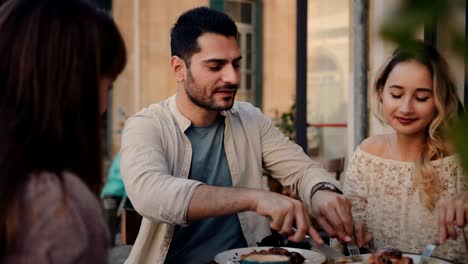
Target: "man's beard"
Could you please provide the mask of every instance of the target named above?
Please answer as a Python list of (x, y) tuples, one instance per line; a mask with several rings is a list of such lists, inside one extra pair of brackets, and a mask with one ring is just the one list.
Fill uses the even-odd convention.
[(205, 109), (212, 111), (222, 111), (231, 109), (233, 105), (236, 93), (238, 86), (233, 84), (220, 87), (216, 87), (213, 92), (214, 94), (218, 90), (234, 90), (233, 98), (229, 99), (231, 103), (227, 105), (218, 105), (213, 98), (204, 98), (202, 88), (197, 84), (192, 75), (190, 71), (188, 71), (187, 81), (185, 85), (185, 90), (188, 96), (193, 103), (198, 106)]

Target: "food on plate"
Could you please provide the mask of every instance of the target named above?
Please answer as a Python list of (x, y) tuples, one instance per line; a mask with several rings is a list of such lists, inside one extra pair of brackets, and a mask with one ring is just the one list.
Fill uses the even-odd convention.
[(392, 248), (385, 248), (379, 250), (375, 252), (369, 257), (368, 262), (370, 264), (413, 264), (413, 260), (411, 258), (403, 256), (402, 251), (398, 249)]
[(360, 256), (345, 256), (338, 258), (335, 262), (335, 264), (339, 264), (354, 263), (361, 263), (362, 261), (362, 257)]
[(289, 260), (291, 264), (300, 264), (304, 263), (305, 259), (300, 253), (295, 252), (291, 252), (286, 249), (282, 248), (274, 247), (267, 250), (254, 250), (250, 253), (241, 255), (240, 258), (242, 260), (249, 256), (256, 255), (280, 255), (289, 257)]
[(256, 242), (259, 247), (283, 247), (296, 248), (310, 250), (311, 247), (309, 243), (304, 241), (302, 242), (298, 242), (288, 241), (283, 235), (279, 234), (275, 231), (273, 231), (271, 235), (264, 237), (260, 242)]

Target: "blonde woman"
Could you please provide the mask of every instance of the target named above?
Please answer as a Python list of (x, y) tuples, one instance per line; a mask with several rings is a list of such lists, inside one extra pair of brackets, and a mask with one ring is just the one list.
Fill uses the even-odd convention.
[(422, 42), (416, 42), (412, 49), (397, 49), (385, 64), (377, 77), (374, 89), (378, 115), (380, 119), (394, 129), (395, 133), (380, 135), (368, 138), (357, 148), (350, 163), (344, 185), (344, 193), (352, 202), (353, 216), (356, 222), (356, 239), (359, 246), (363, 246), (373, 240), (376, 249), (388, 246), (398, 248), (405, 252), (421, 253), (426, 243), (438, 240), (442, 245), (435, 251), (435, 255), (468, 264), (467, 242), (464, 229), (468, 221), (468, 195), (463, 182), (463, 173), (456, 157), (447, 146), (443, 132), (448, 123), (456, 118), (460, 103), (446, 62), (436, 49)]

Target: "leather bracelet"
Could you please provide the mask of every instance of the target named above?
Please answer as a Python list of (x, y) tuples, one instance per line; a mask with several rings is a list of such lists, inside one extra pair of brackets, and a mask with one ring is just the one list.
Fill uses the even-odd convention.
[(328, 182), (320, 182), (313, 187), (311, 191), (310, 199), (312, 199), (313, 195), (318, 191), (320, 190), (324, 190), (334, 192), (339, 194), (343, 194), (341, 190), (340, 190), (334, 185)]

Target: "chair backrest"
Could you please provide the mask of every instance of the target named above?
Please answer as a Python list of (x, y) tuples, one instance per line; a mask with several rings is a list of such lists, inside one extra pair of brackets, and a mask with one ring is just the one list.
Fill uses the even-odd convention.
[(343, 172), (344, 168), (345, 158), (343, 157), (339, 157), (341, 158), (331, 159), (330, 159), (323, 161), (323, 165), (324, 167), (327, 171), (336, 173), (335, 179), (339, 181), (340, 180), (341, 172)]
[(137, 237), (141, 223), (142, 219), (142, 217), (137, 211), (133, 209), (123, 208), (123, 210), (121, 214), (121, 237), (120, 241), (122, 245), (133, 245)]

